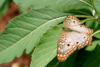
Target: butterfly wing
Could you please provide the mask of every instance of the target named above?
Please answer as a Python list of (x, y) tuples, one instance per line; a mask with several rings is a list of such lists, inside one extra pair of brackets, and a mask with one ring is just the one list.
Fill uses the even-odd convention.
[(63, 23), (64, 27), (67, 28), (71, 29), (71, 30), (83, 33), (88, 34), (92, 34), (94, 32), (92, 31), (94, 30), (90, 29), (81, 23), (81, 21), (74, 16), (72, 15), (68, 15), (70, 16), (67, 16)]
[(73, 32), (68, 32), (70, 36), (71, 39), (72, 37), (72, 39), (77, 45), (77, 49), (83, 48), (83, 47), (87, 45), (91, 45), (92, 37), (89, 35), (82, 33), (77, 32), (75, 31), (71, 31)]
[(90, 34), (89, 35), (93, 33), (93, 29), (90, 29), (84, 25), (76, 25), (78, 26), (74, 26), (68, 27), (72, 30), (75, 31), (86, 34)]
[(73, 26), (79, 25), (82, 24), (81, 21), (74, 16), (72, 15), (68, 15), (65, 19), (63, 23), (64, 27), (67, 28)]
[(63, 31), (60, 36), (58, 42), (57, 53), (57, 57), (59, 61), (65, 61), (68, 57), (68, 56), (74, 52), (76, 50), (77, 46), (75, 42), (70, 38), (69, 34), (67, 34), (67, 31)]

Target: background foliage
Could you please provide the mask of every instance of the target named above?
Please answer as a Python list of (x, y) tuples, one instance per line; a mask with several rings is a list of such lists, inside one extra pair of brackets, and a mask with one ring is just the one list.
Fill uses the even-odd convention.
[[(100, 1), (98, 0), (41, 0), (14, 0), (14, 1), (19, 7), (19, 8), (21, 15), (11, 20), (8, 25), (7, 25), (5, 30), (0, 34), (0, 64), (5, 62), (9, 62), (13, 60), (14, 57), (19, 57), (22, 55), (23, 51), (26, 51), (26, 53), (31, 55), (31, 59), (32, 59), (30, 66), (31, 67), (46, 67), (44, 66), (51, 67), (62, 67), (60, 66), (67, 67), (99, 67), (100, 65), (100, 8), (99, 10), (100, 5)], [(88, 46), (80, 50), (76, 50), (65, 62), (59, 62), (56, 57), (57, 47), (57, 41), (59, 36), (62, 31), (61, 28), (63, 25), (61, 24), (64, 20), (67, 15), (74, 15), (80, 19), (86, 26), (92, 29), (94, 29), (94, 32), (99, 32), (96, 34), (91, 35), (93, 36), (92, 46)], [(10, 0), (7, 1), (1, 0), (0, 5), (0, 15), (1, 15), (5, 12), (10, 1)], [(33, 53), (33, 50), (34, 47), (36, 47), (34, 51)], [(31, 9), (29, 12), (28, 9), (31, 8)]]

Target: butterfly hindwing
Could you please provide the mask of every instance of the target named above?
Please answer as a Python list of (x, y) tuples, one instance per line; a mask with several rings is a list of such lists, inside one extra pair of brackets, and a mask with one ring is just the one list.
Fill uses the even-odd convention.
[(59, 61), (65, 61), (68, 57), (68, 56), (74, 52), (76, 50), (77, 46), (75, 42), (70, 38), (69, 33), (68, 35), (66, 31), (63, 31), (60, 36), (58, 42), (57, 53), (57, 57)]
[(90, 29), (81, 23), (81, 21), (74, 16), (70, 15), (68, 16), (67, 16), (63, 23), (64, 27), (67, 28), (71, 29), (71, 30), (83, 33), (88, 34), (92, 34), (94, 32), (92, 31), (94, 30)]
[(92, 31), (94, 30), (90, 29), (84, 25), (79, 25), (75, 26), (72, 26), (68, 28), (74, 31), (86, 34), (90, 34), (94, 32)]
[(91, 45), (92, 36), (91, 38), (91, 36), (86, 34), (73, 31), (71, 32), (66, 32), (69, 33), (70, 37), (77, 45), (77, 49), (83, 48), (83, 47), (87, 45)]

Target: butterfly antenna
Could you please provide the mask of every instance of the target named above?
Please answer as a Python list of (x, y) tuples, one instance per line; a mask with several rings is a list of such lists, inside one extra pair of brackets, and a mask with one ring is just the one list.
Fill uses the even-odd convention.
[[(55, 20), (59, 25), (59, 21), (53, 16), (47, 12), (45, 10), (46, 13), (54, 19), (55, 19)], [(60, 24), (61, 28), (63, 27), (61, 26)]]
[(52, 16), (61, 27), (62, 27), (59, 23), (59, 21), (53, 16)]

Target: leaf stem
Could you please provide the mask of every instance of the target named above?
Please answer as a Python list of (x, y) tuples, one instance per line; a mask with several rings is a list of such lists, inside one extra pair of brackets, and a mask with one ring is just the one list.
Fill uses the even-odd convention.
[(98, 33), (100, 32), (100, 30), (99, 30), (94, 33), (90, 35), (93, 36)]

